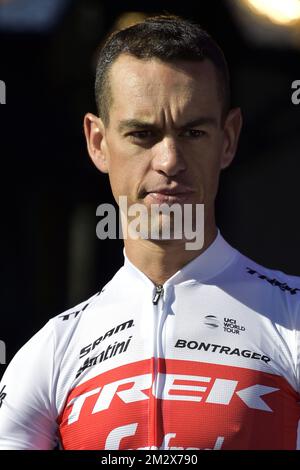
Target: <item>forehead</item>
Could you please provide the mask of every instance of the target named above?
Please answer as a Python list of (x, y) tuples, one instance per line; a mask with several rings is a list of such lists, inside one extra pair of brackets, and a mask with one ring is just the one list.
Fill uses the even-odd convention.
[(157, 59), (142, 60), (127, 54), (121, 54), (111, 67), (109, 78), (112, 103), (110, 114), (116, 118), (125, 113), (127, 117), (147, 117), (164, 113), (168, 113), (174, 117), (183, 114), (192, 114), (196, 108), (198, 113), (214, 113), (217, 117), (221, 112), (221, 103), (218, 88), (215, 66), (208, 60), (196, 62), (186, 61), (175, 61), (171, 63), (163, 62)]

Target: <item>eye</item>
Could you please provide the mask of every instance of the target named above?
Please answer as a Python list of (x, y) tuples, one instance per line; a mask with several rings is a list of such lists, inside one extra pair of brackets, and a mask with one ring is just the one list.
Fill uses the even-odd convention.
[(199, 138), (205, 135), (207, 133), (202, 130), (196, 129), (187, 129), (183, 131), (181, 135), (184, 137), (188, 137), (196, 139), (197, 138)]
[(128, 135), (133, 138), (136, 139), (143, 140), (148, 139), (153, 137), (153, 132), (149, 130), (144, 130), (142, 131), (134, 131), (129, 133)]

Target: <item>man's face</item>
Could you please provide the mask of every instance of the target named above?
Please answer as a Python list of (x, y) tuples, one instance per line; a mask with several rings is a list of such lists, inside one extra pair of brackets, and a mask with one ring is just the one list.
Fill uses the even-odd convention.
[(128, 204), (141, 203), (149, 208), (151, 204), (165, 202), (169, 204), (204, 203), (206, 218), (213, 213), (214, 201), (217, 191), (220, 169), (228, 165), (232, 157), (232, 138), (221, 122), (222, 107), (214, 65), (210, 61), (196, 62), (179, 61), (172, 64), (161, 62), (157, 60), (141, 60), (123, 53), (112, 66), (109, 74), (112, 99), (112, 105), (109, 111), (109, 123), (106, 128), (102, 123), (101, 157), (100, 170), (108, 172), (114, 198), (119, 202), (119, 196), (127, 196)]

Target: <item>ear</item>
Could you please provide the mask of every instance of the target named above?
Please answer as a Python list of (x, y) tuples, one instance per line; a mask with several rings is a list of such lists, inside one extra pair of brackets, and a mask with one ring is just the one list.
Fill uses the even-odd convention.
[(242, 125), (242, 116), (240, 108), (235, 108), (230, 110), (226, 118), (224, 125), (224, 135), (223, 150), (221, 160), (221, 169), (228, 167), (231, 163), (235, 155)]
[(105, 134), (105, 127), (101, 119), (91, 113), (87, 113), (84, 118), (84, 132), (85, 134), (88, 152), (91, 159), (95, 165), (100, 171), (104, 173), (108, 173), (108, 153), (106, 145)]

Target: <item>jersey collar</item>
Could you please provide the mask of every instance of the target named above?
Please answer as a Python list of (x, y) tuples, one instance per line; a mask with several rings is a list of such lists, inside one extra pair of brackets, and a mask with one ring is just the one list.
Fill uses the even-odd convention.
[[(178, 271), (165, 282), (164, 286), (178, 284), (189, 281), (201, 282), (206, 281), (214, 277), (220, 273), (230, 264), (231, 264), (238, 252), (225, 241), (219, 230), (218, 231), (216, 238), (206, 250)], [(126, 272), (126, 276), (130, 276), (147, 284), (153, 287), (153, 282), (128, 259), (124, 248), (123, 252), (124, 256), (124, 265), (123, 267)]]

